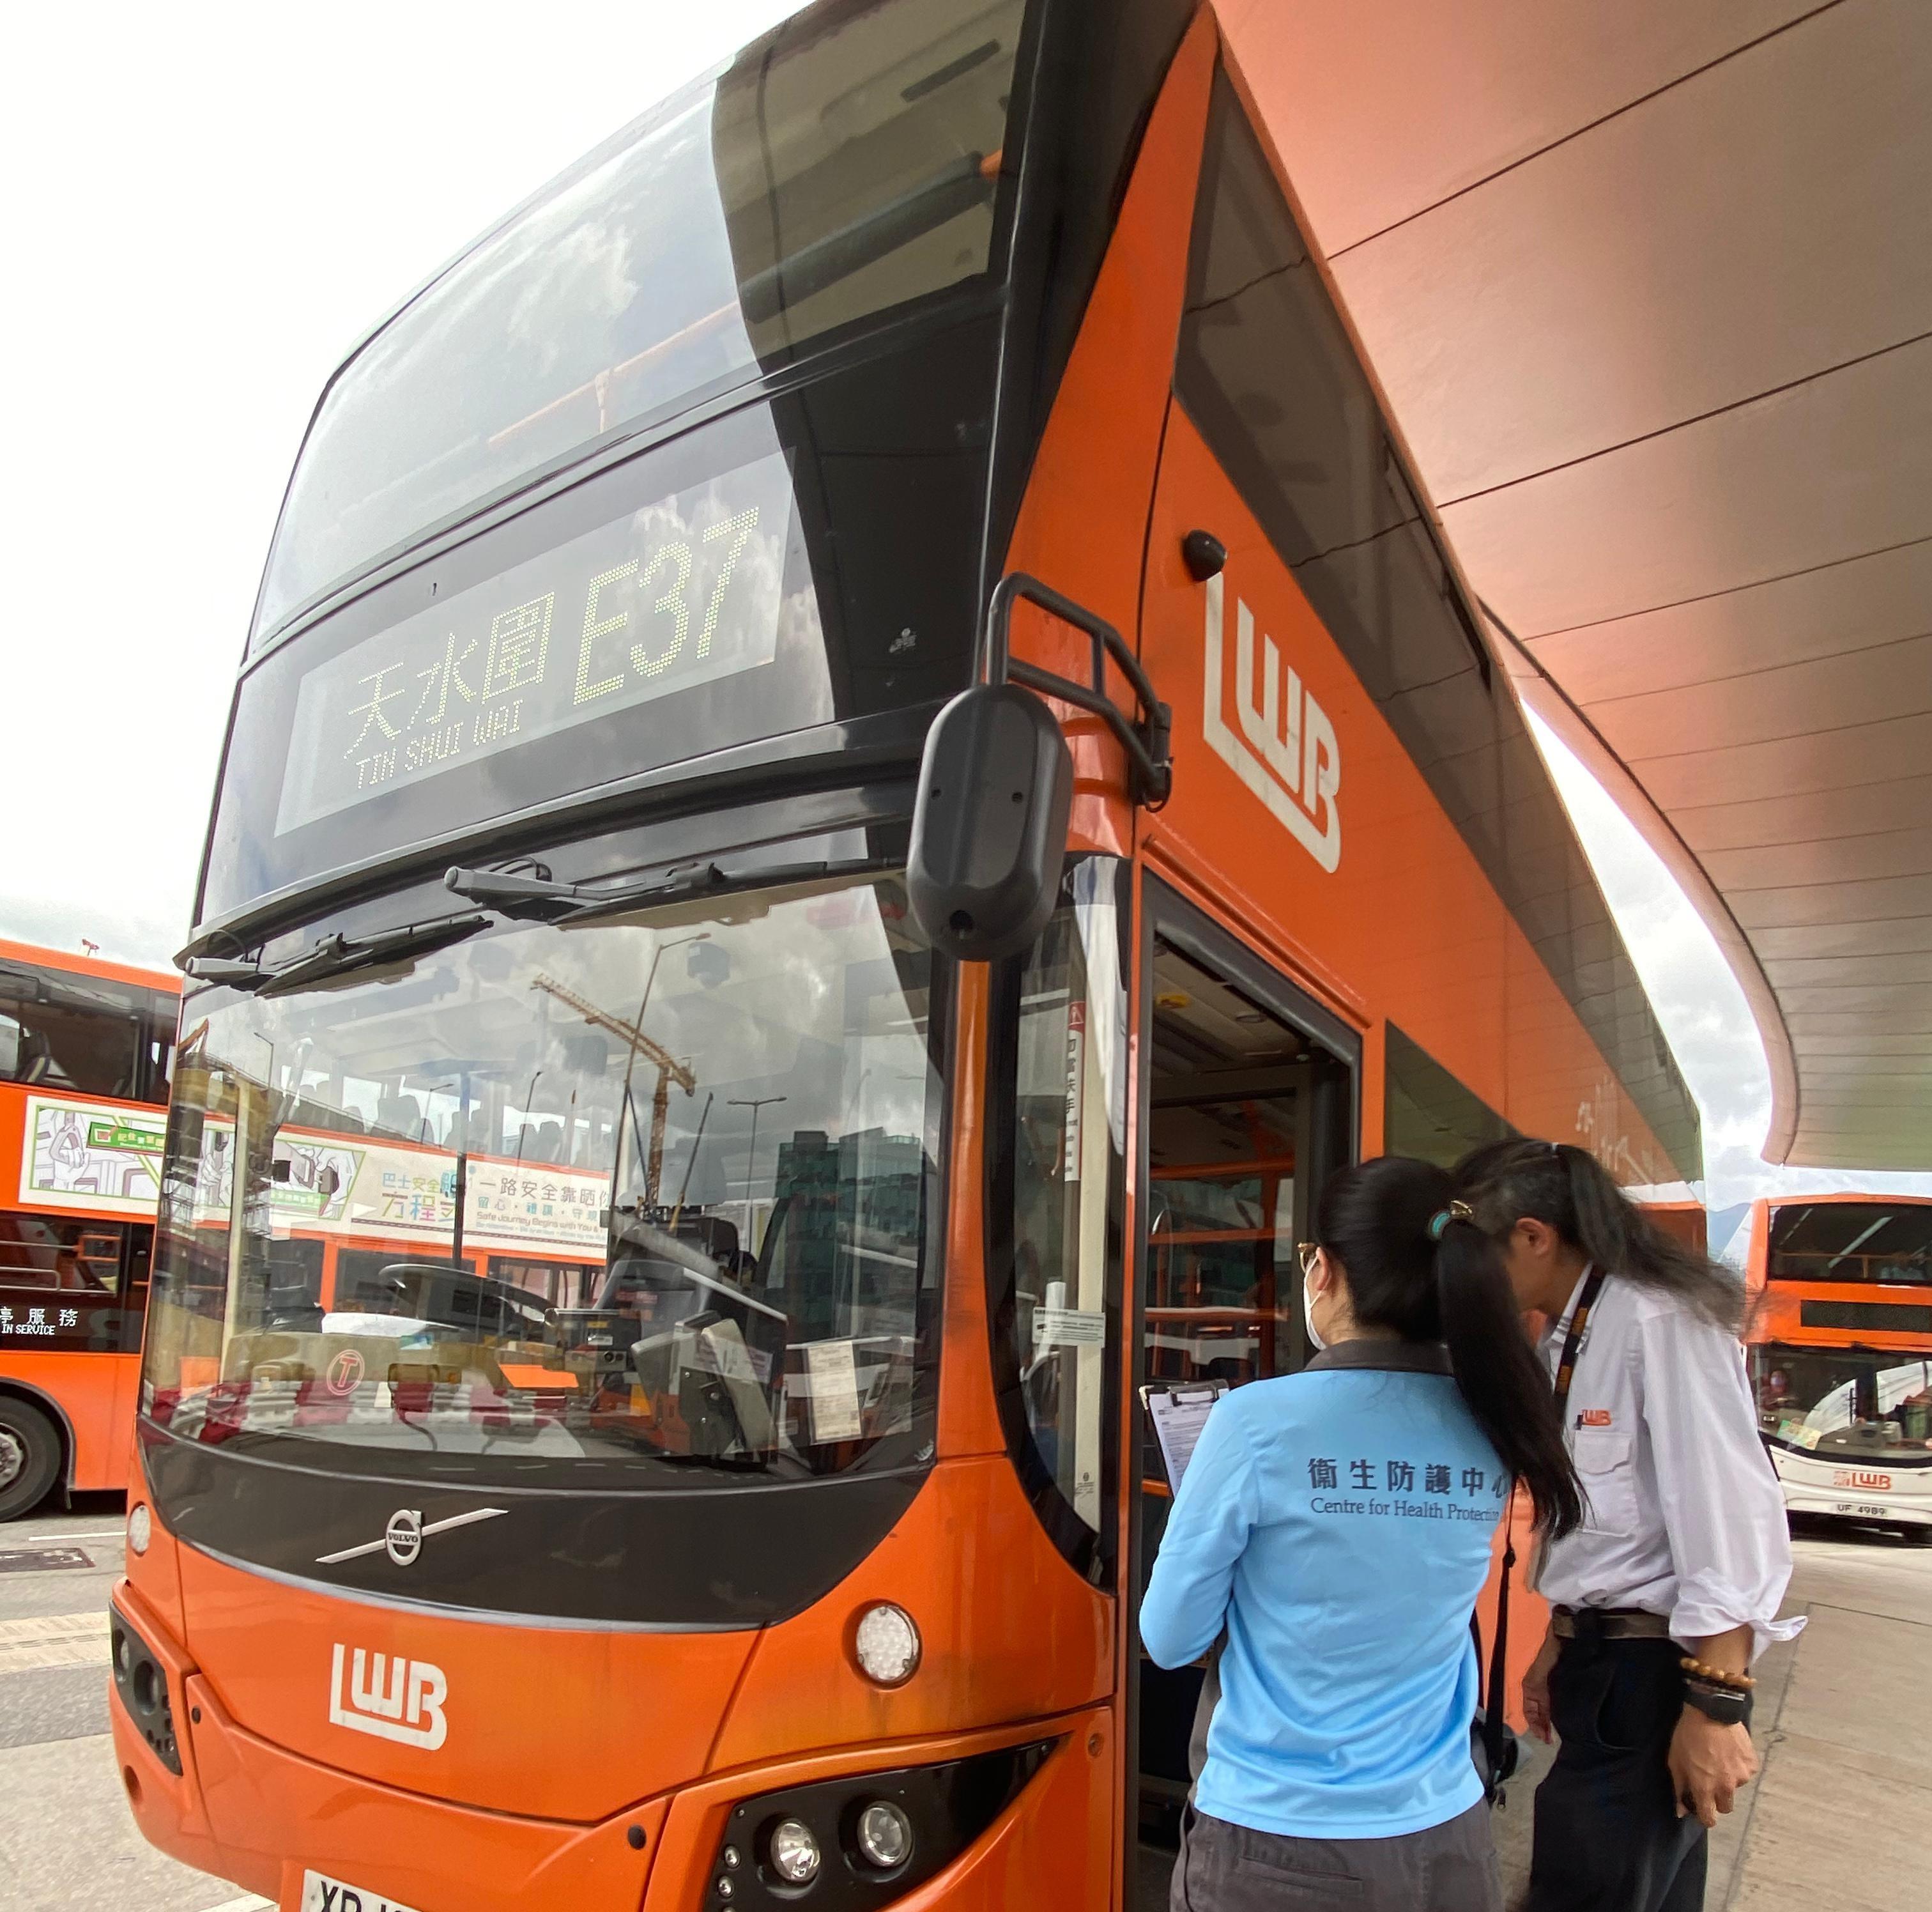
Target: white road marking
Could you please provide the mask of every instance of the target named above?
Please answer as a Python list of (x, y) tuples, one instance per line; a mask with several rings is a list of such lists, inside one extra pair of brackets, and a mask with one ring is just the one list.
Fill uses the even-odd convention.
[(28, 1536), (29, 1544), (58, 1544), (83, 1541), (124, 1541), (124, 1529), (117, 1529), (111, 1531), (49, 1534)]
[(250, 1895), (223, 1901), (218, 1904), (206, 1909), (206, 1912), (273, 1912), (274, 1901), (256, 1895)]
[(0, 1674), (27, 1670), (96, 1665), (106, 1667), (111, 1661), (106, 1614), (102, 1609), (79, 1613), (0, 1621)]

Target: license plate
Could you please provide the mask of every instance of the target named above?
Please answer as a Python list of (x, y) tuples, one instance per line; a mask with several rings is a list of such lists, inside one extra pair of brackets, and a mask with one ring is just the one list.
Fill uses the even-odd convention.
[(356, 1886), (312, 1870), (306, 1870), (299, 1912), (414, 1912), (412, 1909), (368, 1888)]
[(1835, 1511), (1842, 1514), (1883, 1519), (1890, 1517), (1892, 1510), (1880, 1504), (1844, 1502), (1837, 1504)]

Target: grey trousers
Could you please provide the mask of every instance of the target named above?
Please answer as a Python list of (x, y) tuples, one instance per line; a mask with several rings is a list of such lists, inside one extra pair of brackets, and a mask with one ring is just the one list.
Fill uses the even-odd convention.
[(1326, 1841), (1277, 1835), (1234, 1825), (1190, 1810), (1185, 1816), (1180, 1853), (1172, 1876), (1169, 1912), (1502, 1912), (1500, 1886), (1486, 1805), (1480, 1802), (1454, 1820), (1421, 1832), (1387, 1838)]

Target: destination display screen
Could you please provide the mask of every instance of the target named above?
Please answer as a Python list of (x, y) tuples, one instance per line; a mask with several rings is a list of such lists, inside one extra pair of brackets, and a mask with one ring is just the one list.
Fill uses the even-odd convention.
[(680, 690), (756, 670), (774, 660), (780, 630), (794, 491), (787, 455), (777, 450), (635, 510), (436, 603), (320, 663), (299, 681), (274, 828), (278, 837), (368, 800)]

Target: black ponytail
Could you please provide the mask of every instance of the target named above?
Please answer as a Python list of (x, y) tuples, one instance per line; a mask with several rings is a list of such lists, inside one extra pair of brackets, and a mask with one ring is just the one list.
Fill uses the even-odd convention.
[(1447, 1172), (1420, 1160), (1387, 1155), (1340, 1171), (1326, 1183), (1317, 1207), (1316, 1237), (1341, 1266), (1354, 1321), (1361, 1327), (1390, 1330), (1406, 1341), (1446, 1343), (1454, 1376), (1466, 1404), (1505, 1466), (1529, 1487), (1540, 1529), (1557, 1538), (1574, 1530), (1582, 1518), (1581, 1490), (1562, 1433), (1549, 1378), (1529, 1344), (1496, 1244), (1469, 1214), (1452, 1208), (1455, 1193)]
[(1497, 1241), (1505, 1238), (1518, 1220), (1532, 1217), (1555, 1229), (1563, 1241), (1592, 1264), (1636, 1285), (1679, 1297), (1702, 1319), (1732, 1333), (1740, 1331), (1746, 1306), (1743, 1284), (1730, 1271), (1657, 1226), (1627, 1196), (1593, 1155), (1582, 1148), (1528, 1138), (1516, 1138), (1484, 1145), (1466, 1157), (1454, 1171), (1456, 1195), (1472, 1207), (1481, 1229)]

